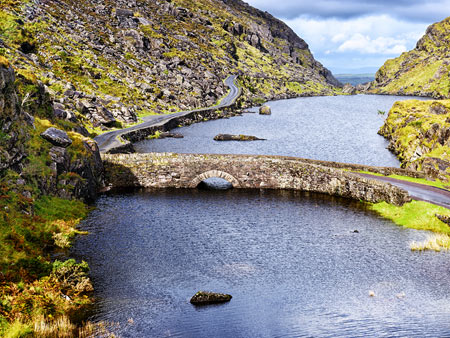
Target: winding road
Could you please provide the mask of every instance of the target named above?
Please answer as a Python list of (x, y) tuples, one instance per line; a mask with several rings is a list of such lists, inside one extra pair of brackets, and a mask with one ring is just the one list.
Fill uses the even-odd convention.
[(389, 183), (393, 185), (401, 188), (407, 191), (410, 195), (413, 200), (424, 201), (450, 209), (450, 191), (435, 187), (427, 185), (406, 181), (396, 179), (388, 177), (382, 176), (378, 176), (367, 174), (357, 174), (364, 177), (381, 181)]
[(182, 117), (191, 113), (209, 110), (213, 108), (218, 109), (230, 106), (235, 103), (236, 99), (240, 96), (241, 90), (236, 84), (237, 75), (231, 75), (225, 80), (225, 84), (230, 88), (228, 95), (223, 98), (220, 103), (215, 106), (198, 109), (194, 110), (177, 112), (172, 114), (162, 115), (148, 116), (144, 118), (144, 122), (128, 128), (107, 132), (94, 138), (98, 145), (100, 152), (105, 153), (111, 149), (122, 145), (118, 138), (120, 136), (129, 132), (164, 124), (174, 118)]

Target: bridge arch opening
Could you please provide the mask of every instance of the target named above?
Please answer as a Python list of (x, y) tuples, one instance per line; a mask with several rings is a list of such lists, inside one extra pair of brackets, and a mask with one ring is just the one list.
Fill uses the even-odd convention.
[(240, 188), (240, 183), (236, 178), (229, 174), (225, 172), (217, 170), (212, 170), (206, 172), (199, 175), (192, 181), (191, 186), (192, 188), (215, 189), (221, 189)]

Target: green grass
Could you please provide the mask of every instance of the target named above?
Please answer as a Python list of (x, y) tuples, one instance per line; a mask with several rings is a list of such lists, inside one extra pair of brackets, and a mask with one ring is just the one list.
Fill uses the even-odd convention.
[(450, 235), (450, 227), (436, 218), (435, 214), (450, 216), (450, 210), (443, 207), (420, 201), (413, 201), (400, 207), (394, 206), (384, 202), (370, 205), (370, 208), (385, 218), (392, 220), (396, 224), (408, 228), (420, 230), (426, 230), (441, 234), (445, 234)]

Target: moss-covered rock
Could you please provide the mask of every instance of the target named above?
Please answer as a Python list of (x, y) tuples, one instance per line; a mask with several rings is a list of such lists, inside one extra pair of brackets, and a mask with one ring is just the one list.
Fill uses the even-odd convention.
[(390, 140), (389, 148), (398, 156), (402, 163), (402, 167), (418, 170), (423, 170), (430, 178), (448, 181), (450, 177), (450, 117), (448, 113), (450, 110), (450, 100), (430, 101), (409, 100), (395, 103), (391, 109), (386, 120), (379, 133)]
[(204, 305), (221, 303), (228, 302), (232, 299), (232, 296), (228, 294), (214, 293), (213, 292), (199, 291), (191, 298), (190, 303), (196, 305)]

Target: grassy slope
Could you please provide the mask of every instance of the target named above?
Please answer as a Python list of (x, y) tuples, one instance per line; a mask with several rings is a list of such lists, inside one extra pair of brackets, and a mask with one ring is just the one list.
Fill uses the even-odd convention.
[(418, 243), (414, 241), (410, 244), (411, 250), (416, 251), (432, 250), (437, 251), (446, 250), (450, 250), (450, 227), (437, 218), (436, 214), (450, 217), (450, 210), (446, 208), (434, 205), (426, 202), (418, 201), (413, 201), (401, 207), (397, 207), (384, 202), (371, 205), (370, 208), (375, 211), (383, 217), (391, 220), (397, 225), (419, 230), (425, 230), (433, 232), (425, 241)]

